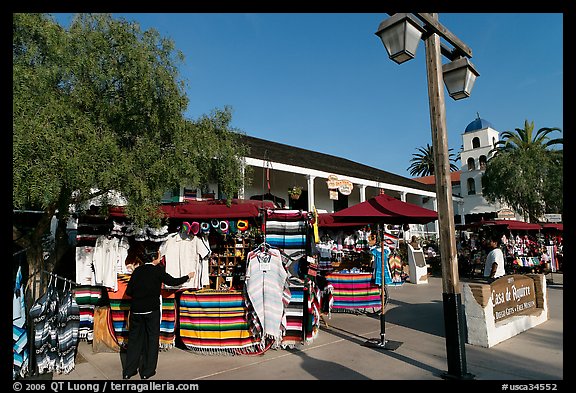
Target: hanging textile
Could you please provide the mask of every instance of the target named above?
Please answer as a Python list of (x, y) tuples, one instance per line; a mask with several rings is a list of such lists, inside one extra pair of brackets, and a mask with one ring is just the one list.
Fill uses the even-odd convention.
[(23, 377), (28, 373), (29, 359), (29, 354), (27, 332), (26, 314), (23, 288), (22, 283), (22, 278), (21, 267), (19, 267), (17, 272), (13, 297), (13, 380), (17, 377)]
[(58, 346), (56, 321), (58, 314), (58, 295), (55, 287), (50, 284), (44, 294), (36, 300), (29, 311), (29, 315), (34, 325), (34, 342), (35, 358), (39, 374), (41, 374), (55, 371), (56, 364), (58, 357)]
[(250, 313), (254, 333), (259, 337), (273, 340), (272, 348), (277, 348), (280, 344), (286, 328), (286, 317), (285, 310), (290, 300), (290, 292), (287, 279), (288, 273), (282, 261), (282, 253), (277, 249), (267, 247), (263, 250), (259, 249), (250, 252), (247, 257), (247, 264), (245, 286), (248, 299), (248, 307), (255, 312)]
[(167, 350), (173, 348), (175, 344), (175, 333), (177, 309), (176, 302), (176, 290), (161, 289), (161, 296), (162, 299), (161, 310), (160, 339), (160, 350)]
[(108, 295), (110, 306), (110, 312), (114, 334), (119, 346), (124, 349), (127, 345), (129, 332), (128, 326), (130, 307), (130, 299), (125, 293), (129, 281), (131, 276), (128, 274), (119, 274), (117, 277), (117, 291), (108, 290)]
[(380, 246), (374, 246), (371, 251), (373, 258), (372, 264), (373, 270), (372, 277), (373, 281), (376, 285), (380, 286), (382, 282), (382, 276), (381, 271), (383, 265), (384, 268), (385, 285), (391, 285), (393, 284), (388, 263), (388, 259), (391, 252), (389, 248), (387, 247), (384, 248), (384, 259), (382, 262), (382, 251)]
[(306, 254), (306, 245), (308, 230), (308, 219), (306, 214), (299, 210), (269, 210), (266, 212), (265, 231), (265, 240), (268, 244), (281, 250), (293, 260), (297, 260)]
[(202, 354), (227, 354), (231, 355), (254, 352), (260, 345), (259, 340), (251, 334), (246, 316), (246, 305), (242, 291), (223, 291), (203, 289), (195, 292), (189, 290), (182, 292), (178, 306), (179, 312), (179, 334), (186, 348)]
[(282, 348), (292, 348), (297, 344), (304, 342), (304, 322), (305, 291), (304, 282), (295, 278), (289, 279), (290, 300), (286, 308), (286, 332), (282, 339)]
[(75, 368), (75, 357), (79, 339), (80, 312), (71, 290), (67, 290), (59, 304), (57, 323), (58, 351), (59, 357), (59, 361), (56, 366), (56, 372), (68, 374)]
[(312, 342), (318, 335), (320, 327), (321, 313), (321, 292), (319, 288), (313, 280), (307, 279), (305, 285), (306, 310), (305, 321), (305, 338), (306, 342)]
[(96, 285), (102, 285), (106, 287), (111, 288), (115, 291), (117, 290), (117, 284), (116, 277), (118, 273), (117, 269), (118, 265), (118, 259), (122, 255), (125, 257), (124, 251), (119, 251), (119, 247), (120, 241), (118, 237), (103, 235), (97, 238), (92, 257), (92, 262), (95, 274)]
[(94, 253), (94, 247), (90, 245), (85, 245), (76, 247), (75, 265), (76, 281), (77, 283), (83, 285), (96, 285), (96, 281), (95, 274), (92, 262)]
[(331, 311), (340, 312), (352, 311), (371, 312), (378, 312), (381, 308), (381, 301), (380, 288), (372, 283), (372, 273), (332, 273), (326, 276), (326, 280), (333, 286), (333, 305)]
[(102, 287), (90, 286), (79, 286), (72, 289), (72, 292), (78, 306), (80, 314), (79, 329), (79, 339), (83, 341), (93, 342), (94, 313), (95, 307), (102, 299)]
[(180, 277), (192, 271), (196, 272), (195, 276), (178, 288), (198, 289), (205, 285), (209, 285), (209, 279), (206, 273), (208, 270), (208, 260), (211, 253), (209, 242), (202, 237), (180, 232), (171, 234), (168, 237), (160, 246), (160, 254), (165, 258), (166, 272), (174, 277)]
[(402, 262), (400, 256), (393, 252), (388, 259), (388, 264), (390, 272), (391, 278), (391, 285), (398, 286), (403, 285), (404, 282), (402, 278), (403, 271), (402, 270)]

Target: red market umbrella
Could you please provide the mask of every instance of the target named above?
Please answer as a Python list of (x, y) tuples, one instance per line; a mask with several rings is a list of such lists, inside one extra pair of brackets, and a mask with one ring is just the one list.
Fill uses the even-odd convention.
[(438, 216), (437, 212), (417, 205), (401, 201), (388, 195), (383, 194), (369, 199), (365, 201), (332, 214), (334, 221), (341, 222), (352, 221), (368, 223), (374, 223), (378, 222), (392, 224), (425, 224), (437, 220)]
[[(354, 222), (357, 223), (377, 223), (400, 224), (419, 223), (424, 224), (436, 220), (438, 217), (437, 212), (409, 203), (405, 202), (384, 194), (382, 194), (332, 214), (333, 222), (346, 223)], [(370, 339), (365, 343), (367, 346), (388, 349), (384, 331), (385, 321), (385, 307), (388, 296), (385, 283), (384, 272), (384, 257), (381, 260), (382, 265), (381, 269), (382, 279), (381, 303), (382, 303), (380, 318), (381, 326), (381, 339)], [(382, 242), (382, 255), (384, 255), (384, 245)]]
[(563, 231), (563, 223), (542, 223), (541, 225), (543, 229), (554, 229), (559, 231)]
[(486, 226), (495, 225), (506, 226), (510, 230), (541, 230), (542, 228), (540, 224), (526, 222), (514, 220), (488, 220), (479, 223)]
[(319, 213), (318, 216), (318, 226), (324, 228), (333, 228), (356, 227), (361, 227), (369, 224), (372, 222), (360, 222), (344, 221), (335, 219), (331, 213)]

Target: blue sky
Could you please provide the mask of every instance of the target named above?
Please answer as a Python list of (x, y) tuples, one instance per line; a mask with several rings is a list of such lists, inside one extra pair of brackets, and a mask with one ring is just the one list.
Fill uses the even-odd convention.
[[(408, 167), (417, 149), (431, 143), (431, 138), (424, 41), (420, 42), (415, 59), (399, 65), (390, 60), (382, 43), (375, 33), (381, 21), (389, 17), (385, 13), (135, 13), (112, 15), (140, 23), (142, 29), (154, 28), (163, 36), (172, 39), (186, 57), (179, 74), (186, 83), (189, 106), (185, 116), (192, 119), (228, 105), (233, 109), (232, 127), (249, 135), (341, 157), (410, 178)], [(501, 132), (523, 127), (525, 120), (534, 121), (536, 130), (543, 127), (563, 128), (563, 14), (557, 13), (439, 13), (439, 21), (473, 50), (472, 62), (479, 73), (470, 98), (454, 101), (445, 93), (449, 147), (458, 152), (462, 143), (461, 135), (468, 124), (479, 115)], [(71, 14), (54, 14), (60, 23), (67, 27)], [(552, 137), (564, 137), (559, 132)]]

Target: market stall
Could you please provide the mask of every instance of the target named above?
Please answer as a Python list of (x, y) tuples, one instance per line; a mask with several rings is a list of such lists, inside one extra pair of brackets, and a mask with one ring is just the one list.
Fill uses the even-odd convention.
[(472, 277), (481, 276), (482, 274), (487, 253), (486, 239), (493, 233), (501, 236), (501, 246), (506, 259), (505, 269), (508, 274), (541, 273), (559, 270), (559, 262), (562, 246), (562, 236), (557, 232), (562, 224), (554, 224), (550, 225), (511, 220), (485, 220), (475, 223), (456, 226), (459, 233), (458, 245), (459, 267), (461, 274)]
[[(166, 350), (178, 346), (201, 353), (253, 354), (273, 346), (285, 348), (312, 341), (319, 332), (320, 298), (317, 285), (305, 275), (300, 273), (298, 267), (309, 256), (311, 235), (310, 216), (307, 212), (278, 209), (273, 202), (253, 200), (233, 200), (229, 203), (222, 201), (189, 201), (162, 205), (161, 209), (165, 217), (161, 228), (136, 228), (128, 220), (122, 207), (110, 207), (108, 217), (96, 216), (79, 220), (76, 272), (82, 283), (84, 298), (78, 296), (83, 308), (90, 312), (94, 288), (104, 289), (104, 298), (110, 310), (110, 324), (119, 347), (128, 347), (128, 322), (131, 300), (124, 293), (131, 274), (132, 265), (137, 263), (139, 248), (146, 242), (157, 242), (167, 272), (176, 277), (191, 271), (197, 272), (194, 278), (179, 288), (163, 287), (162, 293), (160, 348)], [(263, 280), (262, 269), (277, 269), (279, 281)], [(89, 340), (89, 326), (85, 326), (85, 339)], [(278, 302), (277, 306), (270, 307), (269, 302)], [(83, 325), (89, 325), (88, 317)], [(98, 291), (100, 302), (102, 293)]]
[[(386, 287), (391, 284), (389, 264), (387, 262), (391, 248), (386, 239), (383, 224), (394, 224), (427, 223), (437, 219), (437, 212), (416, 205), (401, 201), (388, 195), (382, 194), (332, 214), (329, 218), (324, 218), (326, 226), (343, 227), (352, 224), (364, 224), (362, 231), (357, 234), (355, 248), (371, 250), (372, 272), (375, 285), (381, 286), (380, 295), (381, 340), (370, 340), (366, 343), (376, 347), (386, 349), (385, 328), (385, 306), (389, 299)], [(350, 241), (343, 240), (342, 248), (347, 247)], [(358, 272), (350, 271), (353, 275)], [(329, 280), (330, 276), (325, 277)]]

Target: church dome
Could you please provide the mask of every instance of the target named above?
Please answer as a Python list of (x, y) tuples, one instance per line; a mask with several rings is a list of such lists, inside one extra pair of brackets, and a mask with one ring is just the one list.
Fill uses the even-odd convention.
[(483, 129), (490, 127), (490, 128), (494, 128), (491, 123), (479, 117), (470, 123), (469, 123), (465, 130), (465, 133)]

